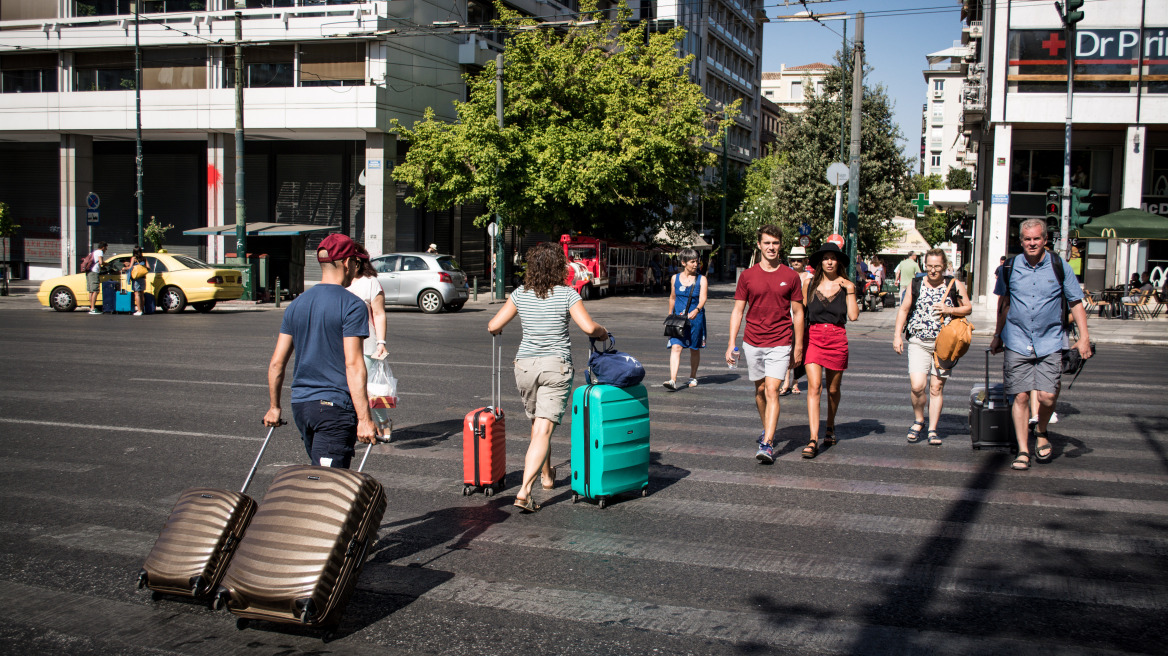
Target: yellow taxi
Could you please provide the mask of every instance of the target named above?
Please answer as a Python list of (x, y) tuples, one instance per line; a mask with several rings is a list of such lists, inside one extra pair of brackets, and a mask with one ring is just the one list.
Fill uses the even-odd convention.
[[(240, 299), (243, 293), (242, 273), (233, 269), (217, 268), (191, 256), (165, 253), (144, 253), (149, 271), (146, 277), (146, 290), (155, 296), (157, 310), (181, 312), (189, 302), (198, 312), (210, 312), (218, 301)], [(41, 284), (37, 296), (40, 304), (62, 312), (72, 311), (79, 305), (89, 306), (85, 273), (79, 273), (48, 279)], [(123, 291), (129, 289), (123, 268), (130, 257), (129, 253), (106, 258), (99, 276), (101, 282), (120, 281)], [(101, 305), (103, 300), (99, 291), (96, 304)]]

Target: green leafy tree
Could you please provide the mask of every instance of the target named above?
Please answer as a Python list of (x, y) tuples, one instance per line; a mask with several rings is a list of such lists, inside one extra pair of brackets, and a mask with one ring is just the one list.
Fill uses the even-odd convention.
[(950, 167), (945, 179), (945, 189), (952, 189), (972, 190), (973, 186), (973, 181), (972, 174), (968, 169), (954, 167)]
[[(502, 213), (505, 224), (549, 234), (568, 229), (631, 237), (664, 224), (669, 206), (680, 204), (698, 187), (699, 173), (717, 160), (709, 148), (718, 144), (722, 117), (708, 115), (702, 89), (687, 77), (691, 56), (679, 57), (676, 45), (685, 32), (679, 28), (660, 34), (631, 28), (627, 6), (620, 6), (616, 19), (569, 27), (565, 33), (544, 27), (497, 4), (500, 28), (510, 30), (504, 64), (504, 128), (497, 126), (495, 102), (495, 65), (466, 77), (469, 101), (454, 103), (458, 119), (453, 123), (439, 122), (430, 109), (410, 128), (394, 120), (394, 129), (409, 146), (404, 163), (396, 168), (394, 178), (411, 186), (410, 204), (436, 209), (475, 202), (483, 204), (488, 211), (475, 222), (483, 226), (493, 213)], [(595, 8), (595, 2), (582, 4), (582, 14)]]
[[(755, 186), (747, 186), (751, 191), (735, 217), (735, 230), (746, 240), (754, 240), (754, 230), (763, 223), (772, 222), (784, 229), (784, 244), (792, 244), (799, 225), (805, 222), (811, 225), (812, 246), (823, 242), (833, 229), (834, 186), (827, 182), (825, 175), (828, 165), (839, 159), (840, 117), (850, 103), (850, 94), (840, 94), (845, 79), (839, 65), (826, 77), (824, 93), (813, 96), (804, 112), (791, 117), (776, 150), (782, 154), (773, 165), (769, 198)], [(864, 86), (862, 98), (861, 145), (858, 210), (857, 251), (865, 255), (877, 252), (896, 238), (892, 217), (908, 212), (907, 193), (911, 187), (908, 174), (909, 163), (899, 147), (904, 138), (893, 121), (891, 101), (882, 85)], [(837, 64), (851, 57), (850, 51), (837, 53)], [(846, 225), (846, 217), (840, 216), (841, 233)], [(847, 188), (840, 213), (845, 214)]]
[(157, 222), (154, 216), (151, 216), (149, 224), (144, 227), (143, 232), (144, 239), (150, 243), (154, 252), (163, 252), (162, 247), (166, 232), (174, 227), (173, 225), (163, 225)]

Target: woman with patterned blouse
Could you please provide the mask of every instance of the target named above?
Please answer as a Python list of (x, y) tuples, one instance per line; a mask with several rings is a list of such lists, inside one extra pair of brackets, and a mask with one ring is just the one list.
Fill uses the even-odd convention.
[(908, 284), (897, 317), (892, 348), (899, 354), (905, 353), (905, 338), (907, 338), (908, 364), (914, 420), (907, 434), (908, 442), (915, 443), (921, 441), (920, 432), (925, 426), (925, 387), (931, 374), (932, 379), (929, 389), (928, 443), (934, 445), (942, 444), (937, 428), (943, 405), (943, 387), (949, 376), (949, 370), (940, 370), (934, 365), (933, 354), (936, 338), (942, 327), (954, 317), (966, 317), (973, 311), (964, 283), (944, 274), (949, 265), (945, 252), (939, 249), (930, 249), (925, 256), (925, 276), (915, 278)]

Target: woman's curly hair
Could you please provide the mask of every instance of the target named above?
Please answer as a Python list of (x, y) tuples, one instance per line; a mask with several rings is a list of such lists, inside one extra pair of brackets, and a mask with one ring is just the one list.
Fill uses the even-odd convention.
[(565, 284), (568, 266), (567, 258), (559, 244), (548, 242), (542, 242), (529, 249), (527, 253), (527, 264), (523, 285), (527, 290), (531, 290), (540, 299), (546, 298), (555, 286)]

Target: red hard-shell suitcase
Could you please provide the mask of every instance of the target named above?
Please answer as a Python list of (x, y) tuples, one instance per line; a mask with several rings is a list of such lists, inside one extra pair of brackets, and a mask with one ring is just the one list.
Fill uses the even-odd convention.
[(481, 488), (487, 497), (503, 489), (506, 471), (505, 418), (501, 407), (501, 347), (496, 355), (495, 337), (492, 341), (492, 405), (474, 410), (467, 414), (463, 426), (463, 463), (464, 479), (463, 496), (468, 495)]
[(156, 595), (161, 593), (197, 597), (210, 593), (216, 589), (239, 542), (255, 511), (256, 503), (246, 493), (275, 427), (269, 431), (240, 492), (210, 488), (191, 488), (182, 492), (139, 573), (138, 586), (150, 588)]
[(245, 628), (250, 619), (299, 624), (333, 630), (340, 622), (346, 604), (353, 591), (368, 552), (374, 541), (386, 506), (385, 490), (374, 478), (360, 471), (374, 445), (370, 445), (357, 471), (308, 465), (284, 467), (274, 478), (233, 557), (214, 598), (214, 608), (226, 608), (238, 617), (237, 628)]

